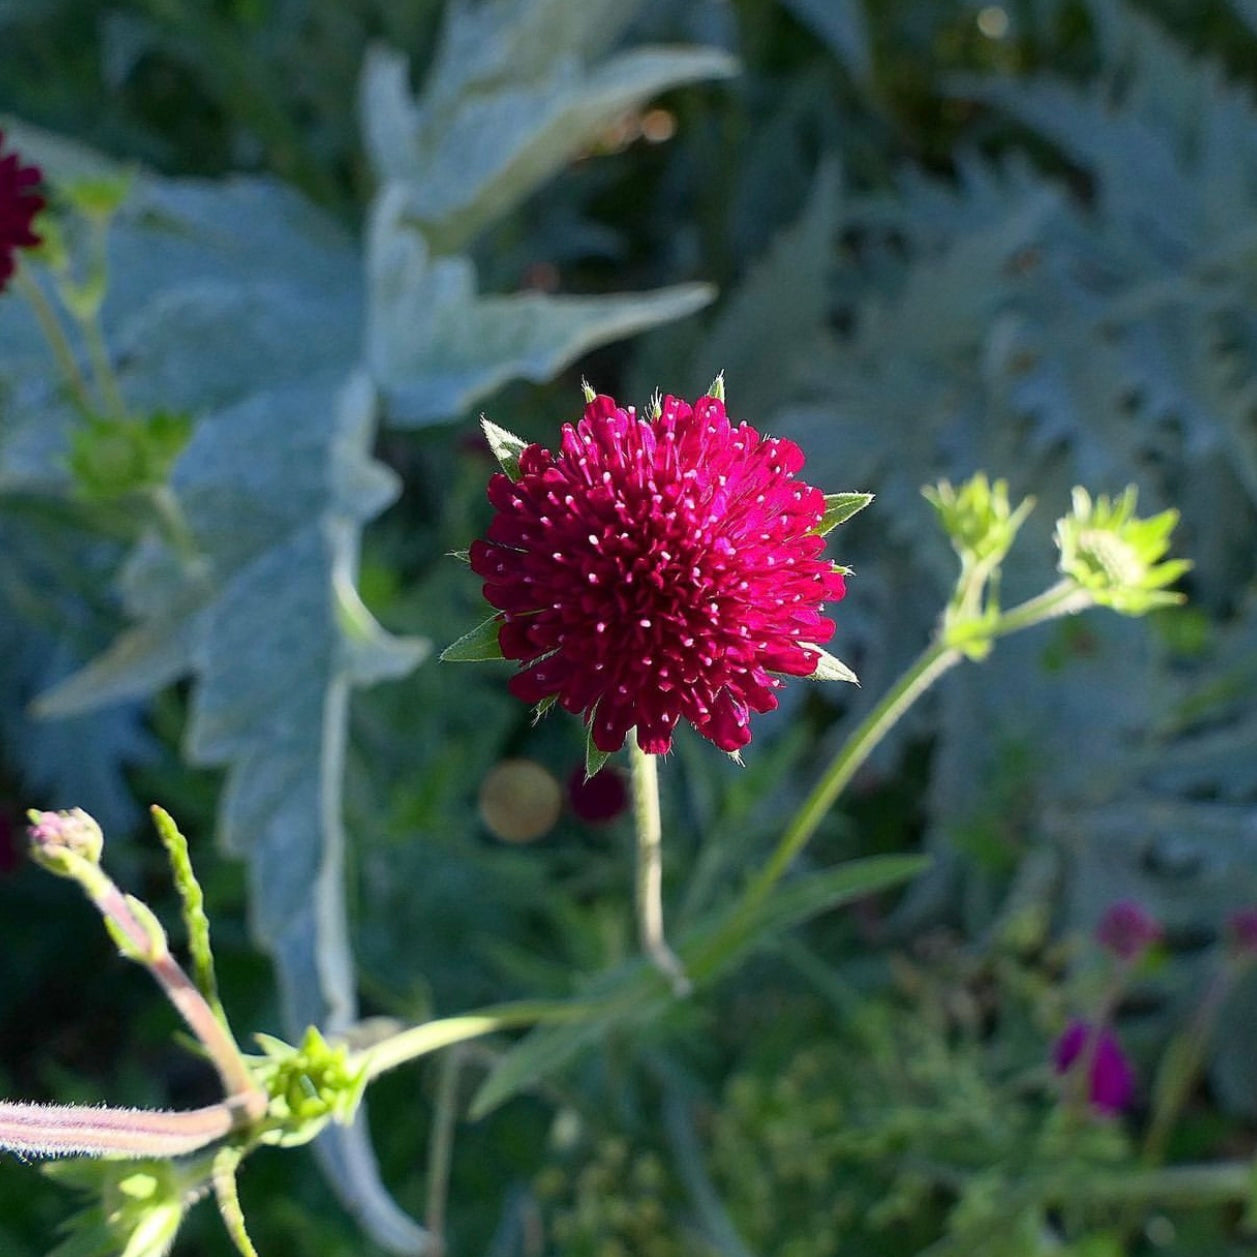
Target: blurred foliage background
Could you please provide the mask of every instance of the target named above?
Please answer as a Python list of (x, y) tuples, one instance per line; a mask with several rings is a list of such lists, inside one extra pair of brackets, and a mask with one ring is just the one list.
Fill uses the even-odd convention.
[[(631, 838), (624, 817), (586, 821), (569, 799), (549, 832), (525, 845), (495, 837), (476, 801), (500, 761), (527, 757), (566, 789), (584, 754), (576, 721), (530, 722), (495, 668), (439, 667), (431, 653), (482, 618), (474, 581), (451, 559), (487, 520), (478, 412), (543, 443), (577, 413), (580, 376), (625, 400), (701, 391), (724, 369), (732, 415), (803, 444), (812, 483), (879, 496), (840, 536), (853, 577), (833, 647), (862, 677), (854, 695), (793, 686), (740, 768), (685, 738), (664, 771), (669, 911), (681, 925), (752, 869), (843, 736), (924, 644), (951, 585), (953, 561), (919, 487), (983, 469), (1040, 502), (1004, 575), (1009, 602), (1051, 578), (1050, 528), (1076, 482), (1103, 493), (1138, 484), (1143, 512), (1179, 507), (1190, 606), (1136, 624), (1096, 615), (1001, 643), (990, 660), (954, 672), (881, 749), (806, 855), (816, 867), (870, 852), (927, 850), (932, 870), (908, 889), (784, 937), (695, 1004), (614, 1032), (482, 1120), (457, 1122), (446, 1216), (452, 1254), (990, 1254), (1243, 1253), (1253, 1241), (1240, 1208), (1095, 1207), (1065, 1169), (1136, 1168), (1159, 1062), (1222, 969), (1227, 915), (1257, 900), (1257, 234), (1257, 6), (1250, 0), (661, 0), (615, 5), (539, 0), (451, 6), (432, 0), (11, 0), (0, 9), (0, 111), (12, 139), (60, 185), (71, 258), (92, 258), (83, 189), (133, 171), (108, 233), (108, 289), (98, 315), (128, 409), (87, 423), (55, 388), (27, 306), (6, 293), (0, 323), (0, 1094), (27, 1098), (186, 1106), (213, 1094), (155, 994), (115, 959), (91, 912), (20, 859), (23, 808), (84, 805), (106, 822), (116, 879), (169, 909), (161, 855), (138, 818), (157, 799), (198, 839), (228, 1008), (240, 1032), (333, 1014), (344, 993), (310, 978), (336, 924), (303, 918), (320, 851), (343, 859), (344, 909), (362, 1012), (414, 1020), (510, 998), (566, 996), (633, 952)], [(1117, 1025), (1142, 1077), (1137, 1109), (1116, 1122), (1063, 1127), (1047, 1064), (1052, 1037), (1099, 1000), (1103, 964), (1087, 935), (1109, 903), (1134, 897), (1165, 925), (1165, 942), (1126, 993)], [(1257, 1107), (1257, 984), (1228, 990), (1169, 1159), (1249, 1156)], [(361, 1255), (372, 1248), (301, 1152), (250, 1160), (241, 1191), (260, 1251)], [(432, 1187), (425, 1167), (441, 1066), (385, 1078), (371, 1094), (381, 1178), (408, 1212), (423, 1215)], [(0, 1251), (44, 1253), (67, 1198), (28, 1167), (0, 1163)], [(446, 1082), (469, 1096), (510, 1047), (505, 1040), (469, 1049)], [(211, 1211), (198, 1210), (177, 1243), (182, 1257), (228, 1251)], [(336, 811), (287, 814), (278, 799), (318, 797), (331, 781)], [(346, 649), (328, 590), (369, 627)], [(162, 532), (163, 493), (181, 506), (191, 536)]]

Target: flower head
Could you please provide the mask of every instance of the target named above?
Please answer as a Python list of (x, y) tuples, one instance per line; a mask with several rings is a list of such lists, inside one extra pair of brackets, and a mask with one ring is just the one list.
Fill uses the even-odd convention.
[(33, 190), (42, 182), (42, 173), (36, 166), (23, 166), (17, 153), (3, 154), (4, 134), (0, 130), (0, 292), (16, 270), (16, 249), (39, 245), (41, 239), (32, 229), (33, 218), (45, 207), (45, 200)]
[(1162, 939), (1164, 932), (1159, 922), (1141, 905), (1132, 899), (1113, 902), (1105, 911), (1096, 927), (1095, 936), (1098, 942), (1120, 960), (1134, 961)]
[(564, 425), (557, 455), (534, 444), (518, 453), (518, 476), (494, 475), (487, 490), (496, 512), (486, 537), (471, 546), (470, 565), (485, 581), (485, 598), (500, 611), (501, 654), (525, 665), (510, 681), (511, 692), (528, 703), (557, 703), (584, 716), (598, 751), (616, 751), (633, 728), (645, 753), (665, 753), (681, 719), (725, 751), (735, 752), (750, 741), (749, 713), (775, 709), (781, 674), (807, 676), (816, 672), (835, 625), (821, 614), (822, 604), (844, 596), (843, 572), (821, 556), (825, 495), (796, 478), (805, 461), (797, 445), (730, 422), (722, 400), (708, 395), (691, 404), (671, 396), (661, 398), (652, 417), (642, 419), (607, 396), (590, 396), (581, 421)]
[(103, 833), (98, 823), (87, 813), (78, 807), (67, 811), (28, 811), (28, 818), (31, 823), (28, 828), (32, 854), (41, 864), (59, 871), (59, 862), (67, 855), (94, 865), (99, 864), (103, 850)]
[(1075, 1020), (1070, 1022), (1053, 1047), (1053, 1064), (1058, 1074), (1067, 1074), (1086, 1053), (1091, 1056), (1087, 1084), (1087, 1096), (1093, 1106), (1102, 1112), (1115, 1114), (1127, 1107), (1134, 1093), (1135, 1074), (1118, 1041), (1109, 1028), (1101, 1027), (1098, 1031), (1087, 1021)]

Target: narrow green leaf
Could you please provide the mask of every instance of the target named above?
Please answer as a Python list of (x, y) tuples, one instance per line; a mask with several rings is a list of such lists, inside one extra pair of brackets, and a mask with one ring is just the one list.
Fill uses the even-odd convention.
[(598, 1011), (596, 1004), (580, 1001), (516, 1001), (429, 1022), (408, 1028), (378, 1041), (356, 1055), (368, 1082), (393, 1069), (443, 1048), (503, 1030), (546, 1023), (578, 1021)]
[(209, 921), (204, 909), (204, 896), (191, 864), (187, 841), (169, 814), (159, 806), (153, 805), (150, 809), (156, 829), (166, 849), (175, 885), (180, 897), (182, 916), (187, 933), (187, 941), (196, 986), (220, 1020), (225, 1024), (225, 1015), (218, 997), (210, 937)]
[(214, 1157), (212, 1177), (216, 1201), (226, 1230), (241, 1257), (258, 1257), (258, 1253), (247, 1232), (244, 1216), (238, 1193), (237, 1170), (242, 1157), (240, 1149), (226, 1145)]
[[(822, 912), (910, 880), (929, 866), (927, 856), (880, 856), (852, 862), (780, 885), (764, 901), (749, 907), (744, 897), (712, 913), (687, 933), (677, 949), (686, 972), (697, 990), (734, 967), (747, 953), (780, 933)], [(591, 986), (589, 1000), (575, 1007), (573, 1024), (540, 1026), (503, 1057), (472, 1100), (471, 1115), (474, 1120), (561, 1068), (612, 1028), (650, 1022), (664, 1013), (675, 1002), (665, 978), (643, 960), (636, 959), (602, 975)]]
[(439, 657), (442, 662), (476, 662), (490, 660), (498, 660), (503, 658), (499, 642), (500, 621), (495, 614), (446, 648)]
[(819, 657), (815, 670), (805, 679), (819, 681), (842, 681), (859, 684), (856, 674), (842, 661), (820, 647), (810, 643), (804, 643), (806, 649), (817, 651)]
[(503, 472), (514, 482), (520, 478), (519, 456), (527, 446), (527, 442), (494, 423), (482, 414), (481, 426), (489, 445)]
[(863, 492), (842, 492), (825, 495), (825, 510), (822, 520), (815, 531), (819, 535), (824, 536), (872, 503), (875, 494)]

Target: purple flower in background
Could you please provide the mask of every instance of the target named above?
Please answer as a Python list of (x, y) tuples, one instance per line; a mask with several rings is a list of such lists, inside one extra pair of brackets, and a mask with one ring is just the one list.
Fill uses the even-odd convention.
[(1231, 914), (1227, 921), (1227, 931), (1233, 947), (1237, 952), (1249, 955), (1257, 955), (1257, 905), (1250, 905)]
[(574, 814), (583, 822), (595, 824), (611, 821), (628, 807), (628, 786), (622, 774), (613, 767), (607, 766), (586, 780), (584, 764), (576, 767), (570, 775), (567, 786), (569, 803)]
[(1121, 900), (1110, 905), (1101, 918), (1096, 928), (1095, 937), (1100, 944), (1122, 961), (1135, 961), (1163, 937), (1162, 925), (1135, 900)]
[(1058, 1074), (1066, 1075), (1087, 1051), (1091, 1052), (1087, 1092), (1090, 1103), (1097, 1109), (1107, 1114), (1116, 1114), (1127, 1107), (1133, 1096), (1135, 1081), (1134, 1071), (1116, 1038), (1108, 1028), (1101, 1028), (1096, 1032), (1090, 1023), (1077, 1019), (1070, 1022), (1053, 1047), (1052, 1060)]

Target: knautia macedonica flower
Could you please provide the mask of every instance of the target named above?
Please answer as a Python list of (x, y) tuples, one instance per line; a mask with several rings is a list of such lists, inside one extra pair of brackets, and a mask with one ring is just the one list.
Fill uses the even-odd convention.
[(1088, 1100), (1099, 1111), (1108, 1114), (1117, 1114), (1129, 1105), (1133, 1097), (1135, 1085), (1135, 1073), (1115, 1035), (1106, 1027), (1095, 1028), (1091, 1023), (1081, 1020), (1072, 1020), (1053, 1046), (1053, 1064), (1058, 1074), (1067, 1074), (1077, 1065), (1083, 1064), (1083, 1056), (1089, 1057), (1086, 1091)]
[(1160, 923), (1140, 904), (1133, 900), (1120, 900), (1110, 905), (1102, 915), (1096, 927), (1095, 936), (1100, 945), (1121, 960), (1133, 963), (1163, 938), (1164, 932)]
[[(692, 403), (664, 396), (645, 418), (588, 388), (583, 419), (563, 427), (557, 454), (485, 425), (505, 470), (490, 480), (487, 494), (496, 511), (486, 537), (470, 548), (470, 567), (485, 580), (484, 596), (499, 612), (493, 628), (501, 654), (524, 665), (510, 681), (511, 692), (528, 703), (559, 705), (586, 718), (592, 745), (601, 753), (617, 750), (633, 728), (644, 753), (665, 754), (682, 719), (724, 751), (736, 752), (751, 739), (750, 714), (775, 709), (782, 675), (854, 680), (848, 669), (821, 649), (836, 629), (821, 607), (845, 595), (844, 570), (822, 556), (824, 532), (868, 503), (868, 494), (825, 495), (796, 477), (805, 463), (798, 445), (729, 421), (719, 380), (712, 393)], [(446, 657), (468, 658), (455, 644)]]
[(42, 175), (38, 167), (22, 165), (17, 153), (3, 154), (4, 133), (0, 130), (0, 292), (4, 289), (16, 269), (16, 249), (36, 246), (42, 241), (32, 228), (33, 219), (45, 207), (45, 200), (33, 190), (42, 182)]

